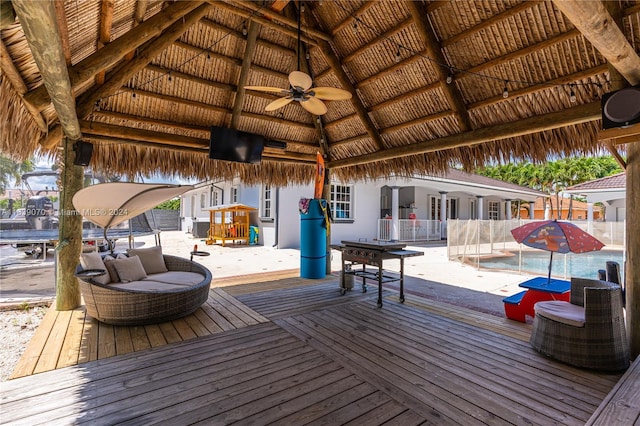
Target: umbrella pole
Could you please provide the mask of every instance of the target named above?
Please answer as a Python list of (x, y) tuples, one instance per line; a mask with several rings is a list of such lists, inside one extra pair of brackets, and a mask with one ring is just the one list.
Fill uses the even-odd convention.
[(549, 285), (551, 280), (552, 264), (553, 255), (553, 251), (550, 251), (550, 259), (548, 271), (548, 282), (547, 284)]

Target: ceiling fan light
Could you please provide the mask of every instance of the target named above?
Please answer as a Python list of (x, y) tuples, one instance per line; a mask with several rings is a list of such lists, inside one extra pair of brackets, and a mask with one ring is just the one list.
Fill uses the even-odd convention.
[(447, 84), (451, 84), (453, 81), (453, 76), (452, 74), (448, 74), (448, 76), (446, 78), (446, 82)]

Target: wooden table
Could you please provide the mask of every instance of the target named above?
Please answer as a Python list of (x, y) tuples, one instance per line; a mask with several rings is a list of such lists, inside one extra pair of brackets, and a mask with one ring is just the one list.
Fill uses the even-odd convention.
[[(404, 257), (422, 256), (425, 253), (419, 251), (405, 250), (406, 244), (396, 243), (342, 241), (341, 245), (332, 245), (333, 248), (342, 252), (342, 275), (353, 275), (362, 278), (363, 292), (366, 292), (366, 279), (374, 279), (378, 281), (378, 298), (377, 305), (380, 309), (383, 305), (382, 300), (382, 283), (399, 281), (400, 285), (400, 294), (399, 299), (402, 304), (404, 300)], [(383, 273), (383, 262), (388, 259), (400, 259), (400, 278)], [(367, 265), (377, 267), (377, 271), (371, 271), (366, 269)], [(353, 266), (358, 264), (362, 265), (362, 270), (353, 270)], [(342, 294), (346, 294), (346, 288), (341, 280), (341, 288)]]

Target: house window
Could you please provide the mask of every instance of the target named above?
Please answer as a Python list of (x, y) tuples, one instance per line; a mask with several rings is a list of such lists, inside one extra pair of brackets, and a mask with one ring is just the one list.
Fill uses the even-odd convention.
[(211, 186), (210, 189), (210, 206), (216, 206), (220, 204), (221, 204), (219, 198), (219, 190), (213, 186)]
[(201, 193), (200, 196), (200, 208), (202, 209), (206, 207), (206, 193)]
[(441, 199), (431, 195), (430, 200), (430, 220), (440, 220), (441, 204)]
[(477, 220), (477, 204), (476, 199), (469, 199), (469, 219), (475, 220), (476, 218)]
[(450, 219), (457, 219), (458, 217), (458, 200), (454, 198), (447, 198), (446, 203), (447, 201), (447, 218)]
[(237, 186), (235, 186), (231, 188), (231, 198), (230, 202), (233, 203), (238, 203), (238, 193), (239, 191)]
[(488, 204), (488, 210), (489, 220), (499, 220), (500, 204), (499, 202), (493, 201), (489, 201)]
[(272, 198), (273, 194), (272, 187), (269, 185), (265, 185), (263, 188), (262, 194), (261, 213), (261, 217), (266, 218), (273, 218), (272, 214), (273, 200)]
[(352, 188), (351, 186), (331, 184), (330, 205), (334, 218), (339, 219), (353, 219), (352, 192)]

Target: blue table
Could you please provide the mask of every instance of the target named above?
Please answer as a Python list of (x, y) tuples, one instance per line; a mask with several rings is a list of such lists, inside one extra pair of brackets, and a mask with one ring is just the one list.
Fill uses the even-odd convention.
[(504, 299), (505, 314), (508, 318), (523, 322), (526, 322), (526, 315), (534, 317), (535, 313), (534, 308), (535, 303), (540, 301), (557, 300), (570, 302), (570, 281), (555, 279), (549, 281), (547, 277), (535, 277), (519, 284), (519, 286), (528, 290)]
[(549, 281), (547, 277), (536, 277), (529, 280), (523, 282), (519, 284), (519, 287), (551, 293), (557, 294), (561, 294), (570, 291), (570, 281), (556, 279), (552, 279)]

